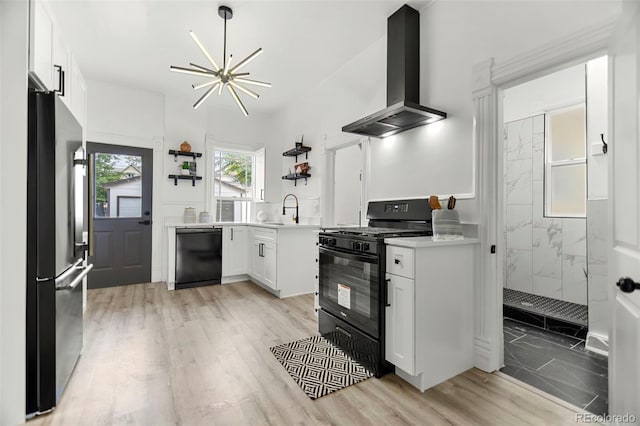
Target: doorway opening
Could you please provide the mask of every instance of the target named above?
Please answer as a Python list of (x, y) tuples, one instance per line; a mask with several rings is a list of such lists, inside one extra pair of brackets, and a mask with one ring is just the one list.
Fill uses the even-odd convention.
[(608, 322), (607, 279), (607, 163), (605, 150), (607, 130), (607, 57), (601, 57), (556, 72), (503, 91), (504, 144), (503, 149), (503, 245), (505, 249), (503, 263), (504, 366), (502, 372), (594, 414), (608, 414), (608, 374), (607, 347)]
[(87, 142), (89, 170), (89, 261), (95, 265), (88, 277), (87, 285), (88, 289), (151, 282), (152, 232), (152, 207), (153, 150), (125, 146)]
[(362, 192), (362, 143), (353, 145), (342, 148), (335, 151), (334, 198), (334, 219), (337, 226), (361, 225), (362, 211), (363, 202), (361, 198)]

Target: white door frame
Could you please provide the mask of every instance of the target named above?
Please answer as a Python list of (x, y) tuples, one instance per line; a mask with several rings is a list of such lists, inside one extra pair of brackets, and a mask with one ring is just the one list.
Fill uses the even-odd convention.
[(152, 249), (151, 282), (158, 282), (162, 280), (162, 271), (163, 247), (167, 245), (162, 243), (164, 223), (163, 222), (161, 208), (163, 201), (163, 191), (161, 187), (162, 177), (164, 173), (163, 160), (163, 148), (164, 138), (161, 136), (153, 136), (149, 138), (144, 138), (105, 132), (87, 131), (86, 141), (107, 144), (129, 146), (139, 148), (144, 148), (153, 150), (153, 173), (152, 192), (153, 196), (152, 201), (152, 218), (156, 220), (152, 230)]
[[(475, 323), (474, 354), (475, 366), (487, 372), (495, 371), (503, 366), (503, 345), (502, 296), (504, 259), (503, 252), (505, 248), (502, 236), (505, 221), (502, 207), (503, 193), (503, 135), (502, 90), (541, 76), (606, 54), (609, 41), (613, 33), (616, 21), (610, 20), (589, 27), (503, 62), (496, 63), (490, 58), (475, 65), (472, 71), (473, 84), (472, 89), (474, 127), (473, 133), (475, 145), (479, 151), (478, 177), (480, 254), (479, 283), (475, 296)], [(491, 254), (491, 246), (497, 246), (497, 254)]]
[(321, 210), (322, 226), (335, 226), (335, 157), (338, 150), (356, 145), (361, 145), (361, 169), (360, 220), (363, 225), (366, 218), (366, 204), (368, 200), (368, 193), (370, 173), (370, 150), (369, 146), (370, 142), (370, 138), (355, 135), (343, 134), (336, 137), (328, 137), (325, 135), (324, 145), (323, 162), (324, 175), (322, 180), (321, 197), (322, 202)]

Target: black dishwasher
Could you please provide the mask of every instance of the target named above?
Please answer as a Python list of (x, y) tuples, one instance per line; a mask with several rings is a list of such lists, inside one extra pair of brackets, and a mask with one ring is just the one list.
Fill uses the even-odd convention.
[(177, 228), (176, 233), (176, 275), (175, 288), (179, 289), (221, 283), (222, 261), (222, 228)]

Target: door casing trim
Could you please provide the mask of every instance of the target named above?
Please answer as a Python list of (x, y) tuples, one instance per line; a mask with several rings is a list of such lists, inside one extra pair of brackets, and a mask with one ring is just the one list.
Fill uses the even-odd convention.
[[(478, 169), (477, 192), (479, 197), (478, 210), (480, 246), (479, 281), (475, 295), (475, 315), (474, 362), (476, 367), (488, 372), (496, 371), (503, 366), (502, 296), (504, 260), (501, 233), (505, 223), (501, 206), (504, 196), (502, 187), (504, 166), (501, 154), (504, 148), (501, 133), (503, 117), (501, 95), (503, 90), (541, 76), (606, 54), (610, 38), (614, 32), (617, 20), (607, 20), (590, 26), (503, 62), (497, 63), (490, 57), (472, 67), (472, 91), (474, 127), (473, 131), (474, 143), (478, 150)], [(491, 245), (496, 245), (499, 251), (496, 255), (490, 253)]]
[(153, 162), (152, 201), (152, 209), (153, 215), (156, 219), (155, 224), (152, 229), (151, 282), (160, 282), (162, 279), (161, 269), (162, 265), (161, 261), (163, 252), (162, 236), (163, 222), (160, 210), (163, 198), (163, 192), (161, 188), (163, 166), (162, 153), (164, 141), (164, 137), (160, 136), (154, 136), (150, 138), (142, 138), (138, 137), (105, 132), (98, 132), (88, 130), (86, 140), (91, 142), (115, 145), (121, 145), (139, 148), (144, 148), (153, 150)]

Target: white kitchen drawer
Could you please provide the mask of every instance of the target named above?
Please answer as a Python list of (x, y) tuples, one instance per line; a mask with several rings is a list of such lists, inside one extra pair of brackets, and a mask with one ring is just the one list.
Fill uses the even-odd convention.
[(400, 276), (411, 278), (415, 278), (414, 263), (415, 254), (414, 249), (410, 248), (393, 246), (389, 245), (387, 249), (386, 272)]
[(267, 241), (276, 241), (277, 235), (277, 231), (274, 229), (255, 227), (254, 228), (254, 238)]

